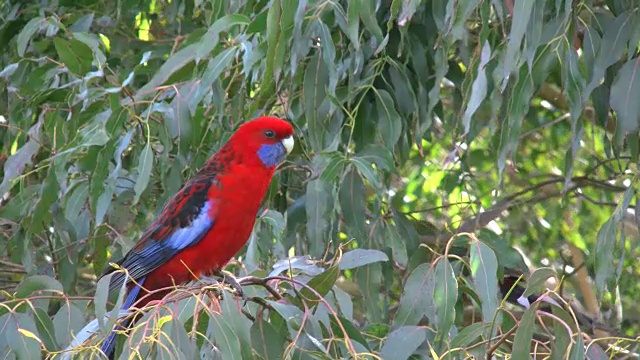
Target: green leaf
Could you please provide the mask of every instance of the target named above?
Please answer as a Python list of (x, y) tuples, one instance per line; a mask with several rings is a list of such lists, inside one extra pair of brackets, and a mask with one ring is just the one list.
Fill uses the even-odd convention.
[(422, 1), (418, 0), (402, 0), (402, 9), (399, 16), (397, 20), (398, 26), (402, 27), (406, 25), (411, 19), (417, 10), (418, 6), (422, 4)]
[(627, 134), (638, 131), (640, 127), (640, 102), (634, 94), (640, 94), (640, 57), (637, 57), (625, 63), (618, 72), (611, 87), (610, 103), (611, 107), (616, 113), (617, 118), (616, 135), (616, 139), (620, 145)]
[[(622, 199), (611, 216), (602, 226), (598, 232), (597, 237), (596, 248), (594, 252), (595, 262), (595, 283), (599, 294), (603, 293), (606, 281), (610, 280), (613, 276), (615, 271), (613, 261), (615, 252), (616, 244), (617, 225), (623, 220), (632, 198), (636, 190), (638, 181), (636, 179), (633, 184), (627, 188)], [(616, 274), (618, 278), (622, 274)]]
[[(284, 41), (284, 37), (282, 33), (284, 24), (283, 17), (283, 9), (282, 0), (274, 0), (269, 8), (267, 18), (267, 25), (266, 29), (267, 45), (268, 46), (266, 59), (267, 63), (266, 68), (269, 74), (266, 78), (270, 81), (279, 77), (284, 61), (285, 46)], [(294, 9), (287, 9), (292, 11)]]
[(48, 276), (42, 275), (36, 275), (25, 278), (16, 288), (15, 293), (15, 298), (26, 298), (36, 292), (45, 290), (55, 292), (62, 292), (63, 288), (60, 282), (55, 279)]
[(555, 271), (551, 268), (544, 267), (536, 269), (527, 281), (527, 286), (525, 292), (523, 293), (523, 297), (527, 297), (533, 294), (537, 294), (547, 288), (544, 285), (549, 278), (553, 277), (557, 279), (557, 275)]
[[(576, 335), (576, 339), (575, 344), (571, 347), (571, 351), (567, 359), (569, 360), (594, 359), (598, 358), (592, 355), (596, 354), (589, 354), (593, 356), (585, 356), (585, 351), (583, 338), (581, 333), (579, 331)], [(605, 355), (599, 358), (602, 360), (611, 358), (606, 354), (601, 355)], [(598, 346), (597, 343), (592, 345)]]
[(510, 76), (519, 64), (521, 57), (520, 50), (522, 46), (522, 42), (531, 16), (534, 5), (536, 2), (532, 0), (526, 0), (522, 1), (514, 2), (513, 13), (513, 19), (511, 25), (511, 29), (509, 33), (505, 56), (504, 57), (503, 73), (504, 77), (502, 84), (502, 91), (504, 91)]
[(268, 322), (261, 318), (260, 318), (255, 321), (251, 327), (251, 342), (252, 348), (258, 356), (259, 356), (263, 359), (268, 360), (282, 359), (283, 357), (286, 339), (282, 338), (275, 328)]
[[(601, 84), (603, 78), (608, 67), (617, 62), (626, 50), (632, 33), (632, 28), (635, 21), (637, 21), (636, 17), (628, 13), (623, 13), (611, 21), (603, 22), (602, 25), (604, 33), (596, 53), (585, 51), (585, 58), (591, 71), (591, 78), (582, 95), (582, 101), (586, 102), (594, 89)], [(596, 30), (587, 27), (585, 32), (588, 32), (590, 36)], [(591, 44), (586, 44), (585, 48), (588, 49)], [(590, 40), (589, 37), (585, 37), (586, 41)]]
[(508, 110), (508, 116), (505, 117), (501, 125), (503, 129), (501, 132), (500, 145), (498, 160), (498, 169), (500, 176), (502, 176), (508, 156), (512, 154), (516, 149), (519, 143), (518, 141), (521, 131), (522, 124), (529, 109), (530, 98), (533, 94), (533, 88), (529, 76), (529, 70), (522, 66), (518, 75), (517, 82), (513, 88), (509, 101)]
[(377, 194), (383, 194), (382, 182), (378, 174), (375, 170), (370, 162), (365, 158), (355, 157), (352, 161), (358, 170), (361, 175), (369, 182), (369, 184), (375, 188)]
[(469, 130), (470, 130), (471, 118), (478, 109), (484, 100), (487, 94), (487, 77), (486, 70), (487, 64), (491, 58), (491, 49), (488, 41), (486, 41), (483, 46), (481, 54), (480, 64), (478, 65), (477, 74), (473, 82), (469, 99), (467, 103), (467, 106), (463, 115), (462, 122), (464, 126), (464, 135), (468, 134)]
[(409, 259), (407, 251), (406, 241), (403, 240), (398, 232), (397, 227), (390, 224), (384, 224), (384, 232), (382, 232), (382, 243), (389, 245), (391, 249), (392, 253), (393, 261), (398, 264), (402, 267), (406, 267)]
[(373, 323), (381, 322), (388, 317), (380, 305), (382, 284), (383, 278), (382, 271), (382, 267), (380, 263), (373, 263), (362, 267), (354, 269), (355, 273), (355, 277), (361, 293), (362, 293), (364, 306), (368, 320)]
[(346, 34), (356, 50), (360, 49), (359, 30), (360, 21), (359, 17), (361, 1), (357, 0), (353, 1), (349, 1), (347, 4), (347, 20), (348, 30)]
[(209, 320), (209, 326), (207, 332), (208, 336), (214, 340), (220, 352), (221, 358), (226, 359), (242, 359), (242, 351), (238, 336), (234, 329), (229, 323), (228, 318), (233, 315), (225, 313), (218, 314), (216, 313), (211, 313)]
[(388, 261), (388, 256), (383, 252), (378, 250), (372, 249), (354, 249), (343, 254), (339, 266), (340, 270), (344, 270), (351, 269), (377, 262)]
[[(84, 33), (80, 32), (74, 32), (73, 34), (74, 38), (88, 46), (92, 52), (92, 56), (95, 60), (99, 68), (103, 67), (107, 60), (105, 56), (100, 47), (101, 41), (97, 36)], [(121, 85), (126, 87), (126, 84)], [(91, 13), (91, 18), (93, 15)]]
[(86, 204), (89, 197), (89, 184), (87, 181), (83, 181), (73, 188), (70, 196), (66, 199), (64, 211), (66, 217), (73, 225), (77, 221), (81, 211)]
[(70, 344), (75, 335), (82, 327), (85, 321), (85, 315), (75, 303), (64, 303), (60, 309), (53, 318), (53, 325), (55, 329), (55, 334), (58, 344), (63, 344), (65, 345)]
[(358, 240), (363, 240), (366, 233), (364, 225), (366, 220), (365, 215), (366, 211), (364, 189), (364, 184), (360, 176), (354, 168), (348, 171), (340, 185), (339, 195), (340, 205), (345, 223), (349, 231), (347, 235)]
[(497, 278), (498, 274), (498, 270), (497, 266), (498, 262), (495, 254), (491, 248), (479, 241), (472, 241), (471, 246), (470, 263), (473, 280), (474, 290), (479, 296), (482, 302), (482, 308), (483, 320), (486, 322), (491, 322), (498, 307), (498, 283)]
[[(368, 343), (365, 338), (357, 327), (350, 321), (342, 316), (338, 316), (337, 322), (334, 316), (330, 317), (331, 323), (331, 328), (336, 337), (345, 338), (345, 335), (340, 327), (341, 324), (351, 341), (355, 340), (362, 345), (368, 350), (371, 351), (371, 349)], [(338, 323), (339, 320), (340, 326)]]
[(435, 321), (435, 313), (434, 290), (437, 283), (434, 272), (429, 263), (424, 263), (417, 266), (410, 274), (405, 283), (403, 292), (396, 315), (393, 321), (393, 328), (399, 328), (406, 325), (414, 325), (420, 322), (423, 316), (427, 316), (430, 322)]
[[(335, 47), (330, 31), (327, 25), (321, 21), (318, 21), (318, 25), (320, 30), (321, 50), (322, 57), (325, 64), (329, 70), (330, 76), (330, 84), (333, 83), (333, 84), (337, 83), (337, 80), (335, 72), (335, 58), (336, 54)], [(332, 86), (335, 88), (335, 85)]]
[(385, 340), (380, 352), (381, 359), (391, 359), (402, 360), (409, 359), (410, 356), (414, 354), (418, 347), (424, 343), (426, 339), (426, 331), (423, 327), (415, 326), (403, 326), (390, 333)]
[(554, 315), (565, 322), (553, 321), (554, 340), (551, 345), (551, 360), (566, 360), (566, 351), (571, 345), (574, 334), (567, 331), (564, 325), (573, 323), (573, 315), (569, 314), (569, 312), (564, 309), (554, 306), (552, 309)]
[(303, 300), (314, 303), (319, 301), (321, 299), (317, 296), (325, 297), (338, 279), (340, 274), (340, 270), (338, 266), (331, 266), (320, 274), (312, 278), (307, 284), (307, 286), (315, 290), (318, 295), (306, 287), (301, 288), (299, 292)]
[(3, 181), (0, 184), (0, 196), (1, 196), (10, 190), (15, 184), (14, 180), (23, 173), (25, 167), (31, 163), (32, 158), (40, 149), (41, 144), (40, 139), (42, 122), (40, 120), (29, 129), (29, 140), (12, 155), (5, 160), (4, 167)]
[(15, 313), (11, 314), (6, 314), (0, 318), (0, 328), (3, 329), (3, 335), (6, 339), (8, 345), (18, 359), (37, 359), (41, 357), (40, 348), (40, 340), (38, 337), (38, 332), (35, 324), (31, 317), (22, 313)]
[(394, 162), (392, 153), (386, 148), (382, 146), (374, 144), (370, 144), (361, 150), (356, 156), (370, 163), (374, 164), (381, 170), (393, 172), (397, 172)]
[(24, 26), (22, 30), (18, 35), (17, 42), (18, 56), (23, 57), (25, 53), (28, 46), (29, 42), (33, 36), (38, 30), (41, 26), (44, 21), (44, 19), (40, 17), (34, 17)]
[(236, 25), (247, 25), (250, 23), (250, 19), (244, 14), (228, 14), (218, 19), (208, 28), (206, 33), (201, 38), (194, 56), (195, 61), (199, 63), (201, 59), (208, 57), (213, 50), (220, 44), (219, 37), (220, 32), (225, 31)]
[(138, 175), (134, 186), (135, 194), (133, 204), (135, 204), (138, 202), (143, 191), (146, 189), (149, 182), (154, 158), (150, 143), (148, 141), (140, 155), (137, 168), (138, 170)]
[[(159, 87), (165, 83), (172, 75), (180, 70), (193, 61), (194, 61), (199, 48), (199, 44), (191, 44), (171, 55), (155, 73), (149, 82), (137, 90), (133, 98), (133, 100), (137, 102), (147, 97)], [(123, 105), (128, 105), (132, 100), (130, 99), (123, 100)]]
[(456, 316), (456, 311), (455, 306), (458, 295), (458, 288), (452, 266), (448, 259), (442, 258), (437, 264), (435, 268), (434, 275), (438, 280), (435, 285), (433, 296), (436, 313), (436, 322), (439, 336), (446, 338)]
[(53, 39), (56, 50), (61, 61), (71, 72), (77, 75), (83, 76), (91, 70), (91, 66), (93, 59), (93, 53), (90, 47), (80, 41), (75, 39), (67, 40), (57, 37)]
[[(54, 351), (60, 348), (56, 340), (56, 337), (60, 338), (65, 333), (61, 333), (55, 330), (53, 322), (46, 310), (40, 307), (33, 308), (33, 315), (36, 327), (41, 340), (43, 344), (47, 351)], [(81, 322), (78, 324), (80, 325), (83, 323)], [(0, 343), (0, 349), (2, 346)], [(84, 321), (82, 318), (81, 321)]]
[(322, 156), (328, 156), (328, 161), (326, 165), (322, 171), (320, 176), (320, 180), (327, 182), (331, 182), (340, 176), (344, 167), (347, 162), (347, 160), (342, 153), (336, 151), (326, 155), (324, 153)]
[(237, 52), (237, 47), (231, 47), (224, 50), (215, 57), (209, 60), (207, 67), (202, 76), (195, 92), (189, 96), (189, 109), (192, 115), (196, 113), (197, 106), (202, 100), (205, 95), (209, 93), (213, 83), (218, 80), (223, 71), (229, 67)]
[(450, 348), (465, 348), (470, 346), (476, 343), (475, 341), (484, 334), (493, 326), (489, 323), (473, 323), (466, 326), (455, 336), (451, 343)]
[(396, 109), (392, 98), (389, 93), (385, 90), (378, 89), (376, 92), (376, 103), (377, 111), (380, 117), (378, 121), (378, 129), (388, 149), (392, 150), (395, 145), (398, 141), (402, 132), (402, 120)]
[[(111, 278), (117, 273), (113, 272), (109, 274), (100, 278), (97, 283), (95, 292), (93, 297), (95, 314), (99, 325), (103, 329), (106, 327), (102, 324), (106, 324), (104, 320), (107, 313), (107, 304), (109, 296)], [(122, 303), (122, 299), (124, 298), (124, 291), (121, 291), (127, 289), (123, 286), (121, 289), (119, 297), (113, 309), (119, 309)], [(107, 326), (111, 332), (111, 326), (107, 322)]]
[(452, 22), (452, 26), (451, 33), (455, 40), (460, 40), (464, 38), (467, 32), (467, 27), (468, 21), (473, 21), (476, 19), (469, 19), (470, 15), (475, 11), (478, 6), (482, 1), (480, 0), (466, 0), (464, 1), (459, 1), (456, 5), (454, 18)]
[(307, 182), (306, 197), (306, 201), (305, 205), (307, 216), (307, 235), (312, 246), (310, 256), (321, 256), (325, 249), (325, 245), (329, 239), (327, 238), (330, 225), (328, 218), (328, 214), (331, 208), (332, 201), (331, 188), (328, 184), (319, 179)]
[(306, 120), (309, 127), (309, 144), (314, 151), (319, 151), (324, 150), (325, 145), (324, 140), (326, 114), (319, 111), (326, 97), (325, 89), (328, 84), (328, 74), (325, 64), (319, 60), (319, 53), (311, 58), (306, 69), (303, 82), (303, 96)]
[(408, 117), (415, 113), (417, 106), (416, 97), (412, 86), (411, 81), (407, 75), (408, 70), (403, 64), (394, 64), (389, 67), (389, 72), (391, 83), (393, 90), (393, 95), (398, 108), (398, 112), (407, 117)]
[(535, 325), (537, 306), (535, 305), (528, 308), (524, 313), (518, 325), (518, 329), (516, 332), (513, 345), (512, 355), (512, 359), (517, 360), (527, 360), (531, 359), (530, 352)]
[(352, 0), (357, 3), (357, 6), (360, 11), (360, 17), (366, 29), (374, 35), (378, 43), (381, 43), (383, 39), (383, 34), (382, 30), (379, 25), (376, 18), (375, 7), (375, 0)]
[(50, 222), (52, 214), (50, 210), (53, 204), (55, 203), (59, 196), (59, 184), (57, 180), (56, 175), (53, 169), (49, 168), (41, 188), (37, 195), (37, 202), (30, 223), (29, 230), (35, 234)]

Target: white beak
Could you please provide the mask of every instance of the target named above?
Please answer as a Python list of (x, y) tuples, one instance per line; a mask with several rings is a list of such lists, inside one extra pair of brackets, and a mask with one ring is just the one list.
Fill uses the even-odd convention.
[(288, 155), (293, 149), (294, 145), (294, 139), (291, 135), (285, 138), (281, 141)]

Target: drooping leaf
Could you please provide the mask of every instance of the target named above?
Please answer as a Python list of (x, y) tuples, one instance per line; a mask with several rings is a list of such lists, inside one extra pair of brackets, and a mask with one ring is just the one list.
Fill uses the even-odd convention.
[(0, 184), (0, 196), (10, 190), (15, 184), (15, 179), (22, 174), (26, 166), (30, 164), (33, 156), (37, 153), (40, 148), (41, 144), (40, 140), (41, 128), (42, 123), (39, 121), (33, 125), (29, 131), (29, 140), (8, 158), (4, 164), (4, 174), (2, 182)]
[(16, 298), (25, 298), (38, 291), (43, 291), (43, 290), (55, 292), (59, 292), (63, 291), (62, 285), (55, 279), (51, 277), (43, 275), (35, 275), (24, 279), (17, 287), (15, 293)]
[(282, 338), (280, 335), (271, 324), (263, 319), (258, 319), (251, 327), (251, 344), (257, 355), (266, 360), (273, 360), (282, 358), (285, 346), (286, 339)]
[(53, 39), (55, 47), (62, 62), (70, 71), (77, 75), (83, 76), (90, 71), (93, 58), (93, 53), (90, 47), (76, 39), (67, 40), (57, 37)]
[(378, 121), (378, 129), (388, 149), (392, 149), (398, 141), (400, 137), (402, 129), (402, 120), (396, 109), (393, 99), (386, 90), (380, 89), (376, 91), (376, 105), (377, 111), (380, 117)]
[(549, 268), (537, 268), (534, 272), (530, 277), (527, 282), (527, 287), (523, 295), (525, 297), (535, 294), (539, 293), (545, 289), (544, 285), (547, 280), (551, 277), (557, 277), (556, 273), (553, 269)]
[(404, 292), (400, 300), (399, 307), (393, 322), (394, 328), (399, 328), (406, 325), (416, 325), (424, 315), (431, 321), (435, 321), (435, 303), (433, 294), (436, 284), (436, 280), (434, 270), (429, 263), (424, 263), (415, 268), (409, 276), (404, 286)]
[(468, 134), (471, 124), (471, 119), (473, 115), (478, 109), (485, 98), (487, 94), (487, 80), (486, 67), (491, 57), (491, 49), (489, 43), (485, 42), (482, 48), (481, 57), (477, 72), (477, 76), (474, 81), (471, 90), (470, 96), (462, 120), (464, 127), (464, 134)]
[(351, 169), (344, 177), (339, 192), (340, 206), (344, 215), (346, 224), (350, 231), (350, 236), (359, 240), (364, 239), (366, 233), (365, 226), (365, 219), (366, 209), (365, 204), (364, 185), (362, 179), (355, 169)]
[(43, 23), (43, 19), (39, 17), (34, 17), (24, 26), (22, 30), (18, 35), (17, 39), (18, 51), (18, 55), (22, 57), (25, 53), (28, 46), (29, 42), (33, 36), (37, 31)]
[(433, 296), (436, 314), (436, 322), (439, 336), (446, 336), (453, 324), (455, 317), (455, 306), (458, 295), (458, 285), (450, 262), (446, 259), (441, 259), (437, 264), (434, 271), (434, 275), (437, 280), (435, 284)]
[(625, 63), (619, 71), (611, 87), (610, 103), (611, 107), (617, 114), (616, 138), (619, 143), (622, 142), (625, 136), (630, 133), (636, 131), (640, 128), (640, 102), (635, 99), (632, 95), (640, 92), (640, 57), (637, 57)]
[(472, 241), (471, 246), (470, 263), (473, 280), (474, 289), (479, 296), (482, 302), (482, 311), (484, 322), (491, 322), (498, 307), (498, 282), (497, 276), (498, 264), (496, 256), (492, 249), (480, 241)]
[(388, 261), (387, 255), (383, 252), (378, 250), (372, 249), (354, 249), (343, 254), (339, 266), (340, 270), (352, 269), (376, 262)]
[(530, 306), (524, 313), (518, 325), (518, 329), (515, 334), (513, 346), (512, 356), (514, 360), (527, 360), (531, 359), (531, 344), (535, 328), (535, 323), (537, 306)]
[(153, 166), (154, 158), (150, 143), (148, 142), (143, 149), (140, 155), (138, 163), (138, 176), (136, 182), (134, 186), (135, 194), (133, 202), (134, 204), (137, 203), (140, 198), (141, 193), (145, 190), (149, 182), (151, 175), (151, 171)]
[(511, 75), (514, 70), (519, 65), (521, 56), (520, 51), (529, 20), (531, 16), (535, 1), (527, 0), (523, 1), (514, 2), (513, 13), (513, 19), (504, 58), (503, 72), (504, 76), (502, 83), (502, 90), (504, 90)]
[(320, 274), (314, 277), (306, 284), (307, 286), (301, 288), (299, 292), (303, 300), (312, 304), (320, 300), (320, 297), (325, 297), (338, 279), (340, 272), (338, 266), (331, 266)]
[(392, 359), (404, 360), (409, 358), (426, 339), (426, 331), (423, 327), (415, 326), (403, 326), (390, 333), (385, 340), (380, 352), (381, 357), (387, 359)]

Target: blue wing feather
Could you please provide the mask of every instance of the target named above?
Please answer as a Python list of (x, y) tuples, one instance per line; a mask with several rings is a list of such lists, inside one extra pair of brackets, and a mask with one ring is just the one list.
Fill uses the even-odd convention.
[[(114, 329), (101, 345), (101, 349), (103, 353), (111, 357), (113, 351), (115, 347), (116, 334), (115, 330), (121, 329), (123, 327), (117, 324)], [(123, 304), (121, 309), (126, 310), (132, 306), (136, 299), (144, 282), (145, 278), (143, 278), (138, 280), (138, 286), (134, 286), (128, 294)]]
[[(215, 214), (217, 205), (215, 201), (208, 199), (208, 193), (211, 186), (218, 186), (214, 176), (195, 177), (181, 189), (168, 203), (159, 217), (143, 235), (140, 241), (118, 263), (121, 267), (126, 269), (131, 277), (135, 279), (140, 279), (164, 264), (184, 249), (197, 244), (214, 225), (215, 219), (211, 214)], [(120, 287), (126, 278), (125, 273), (117, 273), (111, 280), (110, 289), (114, 290)], [(113, 272), (114, 268), (110, 267), (105, 273)]]

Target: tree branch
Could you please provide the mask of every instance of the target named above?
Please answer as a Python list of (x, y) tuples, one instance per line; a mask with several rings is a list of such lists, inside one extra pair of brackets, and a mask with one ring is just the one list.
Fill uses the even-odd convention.
[[(590, 186), (613, 192), (622, 192), (626, 191), (626, 187), (612, 185), (606, 182), (582, 176), (572, 178), (570, 182), (571, 186), (567, 190), (549, 191), (546, 189), (549, 185), (562, 183), (565, 181), (563, 177), (557, 177), (541, 182), (516, 193), (506, 196), (488, 209), (478, 215), (465, 220), (462, 223), (457, 229), (451, 232), (443, 232), (436, 235), (425, 235), (421, 236), (421, 242), (426, 244), (435, 245), (447, 240), (453, 236), (463, 233), (472, 233), (486, 226), (492, 221), (501, 217), (502, 213), (524, 202), (531, 203), (536, 203), (553, 198), (561, 197), (582, 187)], [(522, 199), (523, 196), (532, 192), (537, 192), (530, 199)]]

